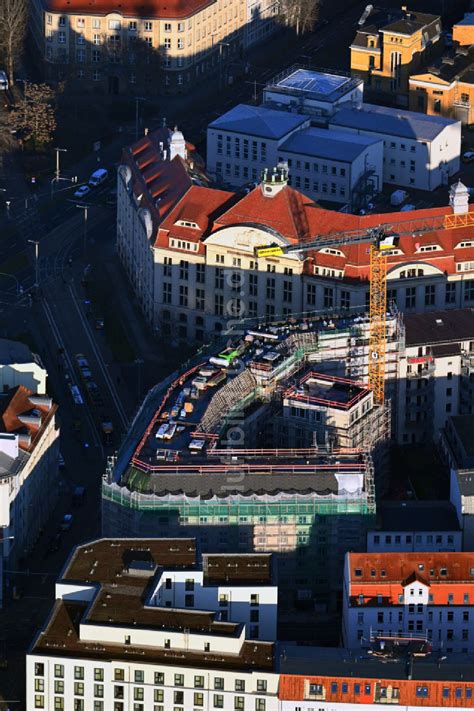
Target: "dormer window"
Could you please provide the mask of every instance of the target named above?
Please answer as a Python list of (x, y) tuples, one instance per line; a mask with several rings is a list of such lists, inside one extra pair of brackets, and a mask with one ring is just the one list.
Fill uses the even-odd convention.
[(195, 229), (199, 229), (199, 227), (196, 222), (191, 221), (187, 220), (178, 220), (175, 224), (175, 225)]
[(463, 248), (470, 248), (474, 246), (474, 241), (462, 241), (455, 246), (456, 249)]
[(190, 242), (183, 240), (179, 240), (172, 238), (170, 241), (170, 247), (183, 250), (190, 251), (198, 251), (198, 243)]
[(333, 248), (326, 247), (319, 250), (320, 253), (324, 254), (328, 254), (340, 257), (345, 257), (345, 254), (340, 250)]
[(428, 245), (422, 245), (416, 250), (418, 253), (422, 253), (438, 251), (442, 251), (442, 248), (437, 244), (430, 244)]

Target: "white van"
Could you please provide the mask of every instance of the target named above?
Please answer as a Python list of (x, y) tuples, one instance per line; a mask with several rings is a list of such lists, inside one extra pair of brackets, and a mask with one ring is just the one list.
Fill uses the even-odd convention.
[(102, 168), (95, 171), (91, 176), (88, 182), (91, 187), (96, 187), (105, 182), (108, 178), (108, 171)]

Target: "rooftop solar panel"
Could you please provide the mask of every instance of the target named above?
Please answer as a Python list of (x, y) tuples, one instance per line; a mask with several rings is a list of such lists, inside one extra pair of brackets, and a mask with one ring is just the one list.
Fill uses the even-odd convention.
[(339, 89), (346, 83), (351, 80), (347, 77), (302, 69), (298, 69), (277, 83), (277, 86), (310, 93), (328, 95)]

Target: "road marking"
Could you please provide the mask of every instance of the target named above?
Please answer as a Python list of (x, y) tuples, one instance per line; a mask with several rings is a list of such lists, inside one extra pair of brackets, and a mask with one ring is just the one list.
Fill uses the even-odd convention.
[(128, 430), (129, 421), (118, 395), (114, 384), (104, 364), (102, 356), (93, 336), (90, 325), (83, 313), (79, 304), (79, 300), (74, 287), (71, 283), (69, 289), (75, 306), (82, 323), (92, 349), (96, 357), (100, 369), (118, 413), (124, 429)]
[[(53, 336), (59, 348), (63, 349), (64, 355), (71, 373), (75, 372), (71, 359), (63, 341), (56, 323), (55, 322), (51, 309), (46, 299), (42, 299), (42, 304), (44, 312), (53, 333)], [(96, 444), (99, 448), (103, 456), (105, 455), (101, 440), (97, 431), (97, 426), (87, 403), (84, 400), (84, 407), (88, 421), (92, 428), (92, 434)]]

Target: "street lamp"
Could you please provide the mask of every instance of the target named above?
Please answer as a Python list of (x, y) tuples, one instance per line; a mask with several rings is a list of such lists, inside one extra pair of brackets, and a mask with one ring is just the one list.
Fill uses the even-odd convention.
[(65, 152), (67, 152), (67, 149), (57, 147), (53, 149), (56, 153), (56, 162), (55, 177), (52, 179), (51, 184), (51, 193), (53, 193), (53, 188), (54, 182), (59, 182), (60, 178), (60, 153)]
[(87, 250), (88, 228), (88, 211), (89, 205), (81, 204), (76, 204), (76, 207), (83, 210), (84, 218), (83, 228), (84, 250), (84, 257), (88, 256), (87, 255)]
[(38, 289), (39, 287), (39, 242), (40, 241), (28, 239), (27, 241), (35, 246), (35, 288)]

